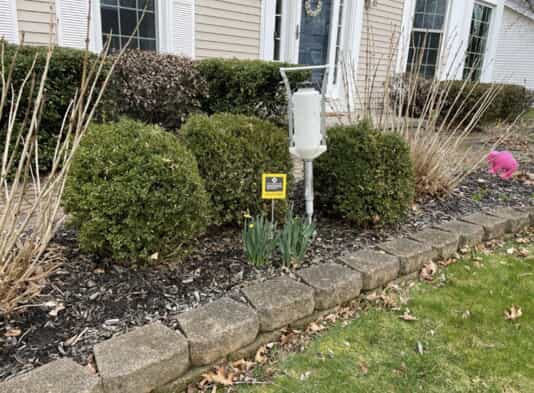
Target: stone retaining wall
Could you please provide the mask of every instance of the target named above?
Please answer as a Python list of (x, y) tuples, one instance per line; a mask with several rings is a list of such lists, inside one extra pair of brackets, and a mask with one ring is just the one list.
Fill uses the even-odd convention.
[(242, 290), (244, 302), (224, 298), (177, 316), (180, 331), (175, 331), (156, 322), (95, 345), (94, 353), (98, 369), (98, 376), (68, 359), (58, 360), (0, 384), (0, 393), (177, 393), (220, 361), (245, 357), (255, 353), (256, 349), (278, 338), (282, 327), (306, 324), (330, 312), (332, 308), (357, 298), (362, 290), (373, 290), (405, 276), (414, 276), (428, 260), (450, 257), (460, 248), (500, 237), (507, 233), (514, 233), (534, 224), (534, 209), (526, 211), (504, 208), (467, 216), (461, 219), (413, 234), (407, 239), (397, 239), (343, 257), (338, 260), (297, 271), (298, 280), (282, 277), (251, 285)]

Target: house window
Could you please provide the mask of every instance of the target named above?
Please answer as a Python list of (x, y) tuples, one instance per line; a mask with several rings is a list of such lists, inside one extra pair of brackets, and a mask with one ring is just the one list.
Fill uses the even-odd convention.
[(470, 31), (469, 42), (466, 54), (466, 60), (464, 69), (463, 78), (475, 81), (479, 81), (484, 61), (484, 57), (486, 49), (491, 20), (492, 8), (475, 2), (473, 11)]
[(338, 78), (340, 58), (342, 49), (342, 39), (343, 19), (345, 4), (345, 0), (339, 0), (339, 9), (338, 20), (336, 40), (335, 57), (334, 83), (336, 83)]
[[(116, 51), (122, 49), (126, 44), (142, 17), (141, 23), (137, 32), (130, 43), (130, 48), (134, 48), (155, 51), (157, 47), (156, 28), (155, 0), (101, 0), (101, 15), (103, 42), (111, 38), (110, 51)], [(146, 14), (142, 16), (146, 6)]]
[(445, 21), (447, 5), (447, 0), (417, 0), (415, 8), (414, 20), (408, 55), (408, 72), (419, 72), (424, 78), (434, 78), (437, 68)]
[(281, 60), (281, 45), (282, 23), (282, 11), (283, 3), (282, 5), (283, 0), (276, 0), (275, 15), (274, 35), (273, 56), (273, 60), (277, 61)]

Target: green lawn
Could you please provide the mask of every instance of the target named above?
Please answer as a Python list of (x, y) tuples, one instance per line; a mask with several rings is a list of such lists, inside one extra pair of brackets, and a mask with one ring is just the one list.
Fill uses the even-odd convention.
[(525, 120), (529, 120), (534, 121), (534, 109), (530, 109), (524, 114), (523, 119)]
[[(345, 325), (337, 324), (314, 340), (302, 354), (291, 354), (274, 364), (275, 374), (271, 384), (240, 388), (238, 392), (249, 393), (285, 392), (297, 393), (332, 392), (423, 393), (444, 392), (525, 393), (534, 392), (534, 244), (509, 244), (504, 249), (489, 256), (474, 255), (438, 273), (435, 284), (418, 284), (411, 290), (409, 303), (398, 311), (389, 311), (373, 308), (361, 313), (359, 318)], [(506, 320), (503, 313), (513, 305), (521, 306), (523, 315), (514, 321)], [(526, 246), (530, 252), (528, 257), (511, 256), (504, 251), (512, 247), (516, 249)], [(398, 318), (405, 310), (407, 306), (417, 321), (408, 322)], [(260, 369), (256, 371), (260, 379), (264, 370)]]

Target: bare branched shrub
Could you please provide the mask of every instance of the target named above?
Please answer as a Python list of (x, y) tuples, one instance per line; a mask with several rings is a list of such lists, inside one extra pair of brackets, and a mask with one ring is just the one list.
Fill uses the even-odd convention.
[[(396, 74), (394, 68), (396, 54), (401, 53), (398, 33), (391, 33), (390, 48), (384, 55), (377, 52), (372, 34), (368, 34), (367, 51), (372, 53), (367, 55), (367, 62), (374, 61), (373, 65), (367, 64), (365, 68), (366, 75), (357, 79), (358, 72), (351, 58), (343, 55), (340, 68), (345, 94), (341, 109), (334, 104), (340, 123), (354, 123), (364, 119), (371, 122), (375, 128), (402, 135), (409, 144), (416, 178), (416, 191), (418, 196), (439, 196), (450, 192), (467, 176), (481, 166), (488, 151), (499, 144), (511, 134), (515, 121), (505, 129), (495, 144), (484, 149), (473, 150), (467, 147), (466, 139), (479, 123), (481, 119), (501, 91), (502, 85), (492, 85), (484, 89), (482, 94), (474, 94), (480, 84), (478, 82), (450, 80), (449, 75), (455, 75), (455, 69), (446, 69), (445, 58), (440, 59), (440, 68), (445, 71), (445, 80), (431, 79), (423, 79), (419, 72), (423, 60), (424, 50), (419, 54), (411, 73), (402, 75)], [(382, 79), (377, 78), (378, 69), (387, 69)], [(456, 52), (455, 57), (461, 54)]]
[[(58, 261), (49, 248), (49, 244), (62, 220), (60, 205), (67, 174), (73, 158), (101, 100), (117, 60), (110, 63), (107, 44), (97, 60), (90, 63), (88, 48), (84, 57), (82, 81), (64, 115), (50, 173), (45, 178), (41, 178), (39, 168), (39, 151), (38, 138), (40, 117), (47, 109), (45, 91), (47, 87), (49, 66), (54, 53), (54, 46), (50, 40), (43, 70), (40, 74), (35, 71), (37, 54), (21, 85), (16, 87), (12, 79), (14, 69), (17, 65), (18, 50), (8, 59), (6, 55), (6, 42), (0, 41), (1, 90), (0, 103), (0, 124), (5, 124), (5, 147), (1, 158), (0, 191), (0, 313), (8, 314), (21, 308), (39, 294), (48, 276), (58, 267)], [(50, 37), (54, 34), (51, 27)]]

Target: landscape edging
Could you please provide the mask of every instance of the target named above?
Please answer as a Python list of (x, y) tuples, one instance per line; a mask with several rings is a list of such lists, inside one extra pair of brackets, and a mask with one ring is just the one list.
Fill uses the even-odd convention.
[[(0, 384), (0, 392), (5, 393), (46, 393), (50, 391), (65, 393), (115, 393), (120, 391), (109, 386), (100, 374), (88, 374), (85, 367), (79, 366), (80, 378), (87, 378), (87, 390), (80, 390), (80, 386), (65, 386), (64, 382), (68, 380), (69, 374), (62, 378), (57, 377), (58, 369), (54, 364), (62, 365), (65, 359), (60, 359), (4, 382)], [(229, 352), (212, 364), (199, 367), (191, 366), (191, 344), (188, 340), (187, 348), (188, 358), (184, 360), (190, 367), (176, 375), (172, 381), (160, 386), (145, 386), (143, 390), (135, 393), (174, 393), (178, 390), (185, 388), (214, 366), (227, 359), (236, 359), (236, 355), (250, 355), (266, 341), (270, 341), (280, 335), (281, 327), (270, 332), (258, 331), (254, 340), (240, 348)], [(480, 213), (487, 217), (497, 217), (506, 221), (506, 233), (517, 233), (534, 224), (534, 208), (513, 209), (513, 215), (509, 214), (510, 210), (491, 210)], [(410, 266), (418, 266), (418, 270), (413, 272), (405, 272), (411, 278), (417, 277), (417, 271), (423, 267), (421, 255), (427, 255), (430, 244), (417, 241), (412, 244), (416, 247), (409, 255), (395, 255), (391, 248), (378, 246), (368, 248), (376, 254), (376, 248), (380, 249), (385, 253), (398, 257), (409, 258), (415, 258), (410, 262)], [(311, 312), (297, 320), (287, 320), (286, 325), (294, 326), (302, 321), (310, 322), (323, 316), (332, 310), (317, 310), (317, 293), (308, 285), (302, 281), (286, 277), (288, 279), (310, 288), (314, 293), (311, 301), (314, 305)], [(484, 225), (472, 224), (485, 230), (486, 238), (491, 238), (493, 231), (492, 224), (499, 227), (494, 231), (502, 235), (502, 220), (485, 220)], [(281, 306), (287, 315), (287, 307), (295, 306), (302, 308), (302, 297), (297, 294), (294, 299), (284, 299), (285, 303)], [(134, 380), (139, 377), (139, 373), (144, 373), (143, 369), (133, 369), (130, 375), (121, 376), (126, 380)], [(199, 322), (199, 330), (205, 329), (205, 335), (212, 334), (216, 336), (221, 334), (220, 330), (212, 331)], [(405, 279), (402, 271), (397, 273), (396, 277), (383, 285)], [(247, 308), (259, 318), (258, 312), (250, 303), (242, 302)], [(348, 267), (354, 271), (359, 271), (341, 259), (335, 262), (340, 265)], [(458, 219), (459, 222), (472, 222), (472, 215)], [(202, 308), (209, 305), (205, 305), (187, 312), (189, 313), (202, 312)], [(100, 386), (96, 387), (91, 382), (96, 378), (100, 379)], [(135, 343), (141, 352), (144, 345), (139, 345), (139, 336)], [(119, 338), (124, 339), (124, 334), (110, 339), (108, 343)], [(444, 227), (434, 226), (438, 230), (448, 232)], [(154, 359), (152, 364), (157, 364), (162, 359)], [(187, 340), (180, 331), (174, 332)], [(268, 286), (271, 279), (261, 284)], [(153, 341), (151, 337), (147, 337), (147, 342)], [(322, 265), (317, 265), (315, 269), (320, 269)], [(52, 370), (48, 374), (44, 370)], [(342, 286), (347, 283), (340, 281)], [(72, 374), (72, 368), (67, 371)], [(462, 247), (461, 242), (458, 247)]]

